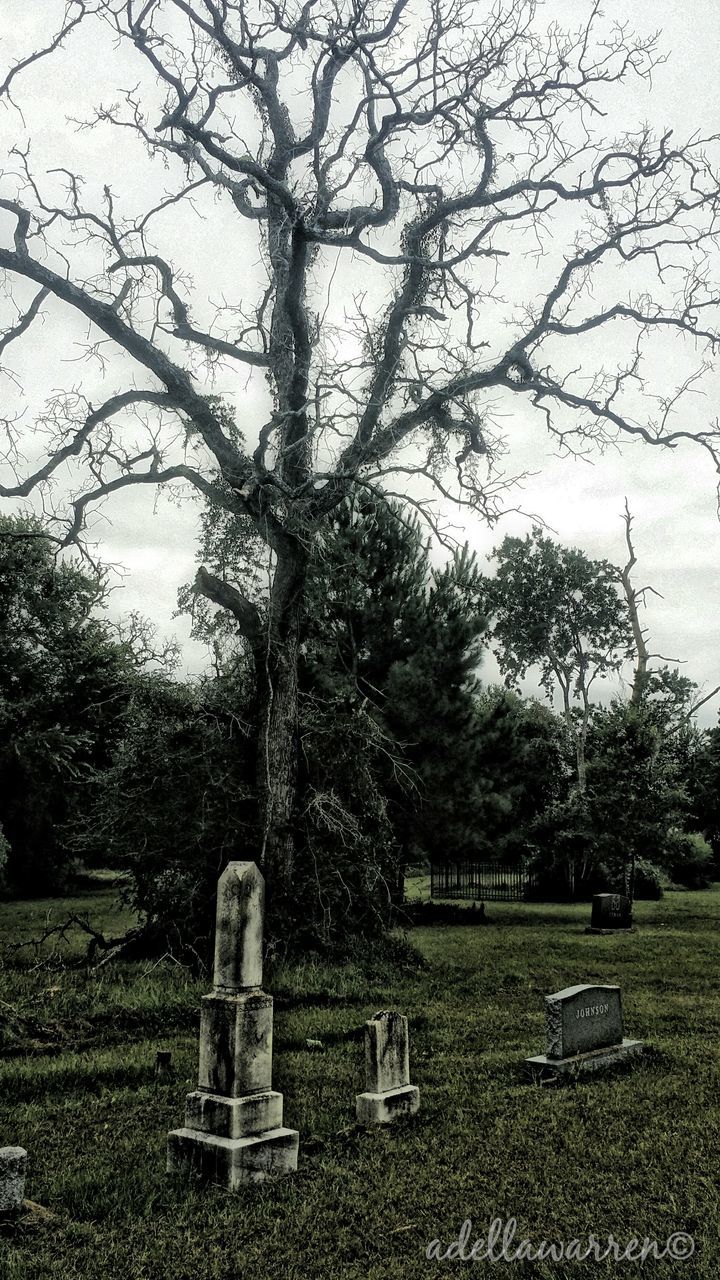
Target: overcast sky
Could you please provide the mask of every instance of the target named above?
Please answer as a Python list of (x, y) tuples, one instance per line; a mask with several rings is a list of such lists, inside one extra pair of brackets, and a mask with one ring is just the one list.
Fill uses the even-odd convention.
[[(654, 651), (685, 661), (681, 670), (706, 688), (720, 683), (720, 576), (717, 571), (720, 543), (715, 474), (703, 450), (686, 446), (670, 453), (631, 442), (590, 461), (556, 457), (539, 414), (530, 412), (520, 397), (512, 396), (497, 404), (510, 441), (509, 472), (532, 473), (507, 503), (541, 519), (563, 543), (580, 547), (588, 554), (622, 563), (626, 557), (621, 513), (627, 496), (634, 518), (638, 586), (649, 582), (663, 597), (650, 596), (645, 618)], [(25, 120), (8, 108), (0, 111), (0, 140), (4, 149), (32, 135), (34, 161), (40, 170), (60, 164), (101, 176), (134, 207), (141, 209), (147, 185), (158, 182), (143, 154), (121, 142), (111, 148), (94, 133), (76, 131), (67, 118), (86, 113), (89, 103), (112, 100), (114, 90), (133, 84), (127, 56), (88, 31), (70, 40), (64, 51), (27, 72), (15, 95)], [(112, 611), (142, 610), (165, 635), (175, 633), (182, 642), (187, 668), (198, 671), (205, 651), (189, 642), (187, 621), (173, 618), (178, 586), (193, 577), (196, 504), (171, 502), (164, 494), (127, 492), (108, 505), (95, 529), (104, 559), (122, 567), (122, 586), (113, 594)], [(607, 0), (602, 9), (608, 17), (629, 15), (638, 30), (661, 30), (667, 64), (656, 71), (651, 92), (635, 86), (617, 97), (618, 124), (607, 133), (647, 122), (673, 127), (677, 136), (714, 130), (720, 117), (719, 86), (720, 6), (713, 0), (634, 2)], [(81, 382), (81, 368), (67, 359), (84, 334), (60, 309), (50, 309), (39, 349), (35, 338), (10, 360), (30, 413), (50, 388)], [(207, 258), (204, 230), (192, 218), (179, 215), (172, 231), (191, 268), (198, 292), (206, 297), (221, 286), (238, 287), (258, 256), (221, 221), (213, 223), (212, 236), (233, 235), (233, 254), (220, 257), (225, 280), (218, 274), (218, 261)], [(56, 21), (62, 7), (53, 0), (2, 0), (1, 66), (28, 52)], [(491, 531), (476, 517), (446, 510), (443, 517), (486, 559), (505, 534), (529, 532), (528, 516), (508, 515)], [(217, 387), (235, 403), (245, 424), (253, 422), (253, 394), (235, 372)], [(720, 397), (709, 384), (688, 411), (701, 426), (720, 415)], [(576, 0), (549, 5), (548, 15), (574, 24), (587, 6)], [(701, 712), (701, 723), (715, 723), (717, 701)], [(533, 293), (532, 265), (523, 265), (529, 293)], [(495, 673), (491, 661), (483, 672), (488, 680)], [(6, 384), (3, 394), (15, 395), (14, 384)]]

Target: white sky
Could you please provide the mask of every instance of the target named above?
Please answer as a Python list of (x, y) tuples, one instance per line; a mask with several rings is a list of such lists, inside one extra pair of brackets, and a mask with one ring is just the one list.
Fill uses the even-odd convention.
[[(498, 404), (510, 439), (509, 472), (536, 472), (508, 502), (540, 517), (564, 544), (579, 546), (589, 555), (624, 563), (623, 502), (627, 495), (634, 518), (638, 586), (649, 582), (664, 598), (650, 597), (646, 618), (654, 651), (686, 660), (681, 670), (707, 688), (720, 682), (720, 530), (711, 462), (698, 447), (663, 452), (631, 442), (590, 462), (556, 458), (541, 415), (529, 411), (520, 397), (508, 393)], [(113, 101), (118, 89), (142, 81), (147, 71), (88, 28), (59, 54), (30, 70), (15, 91), (27, 128), (14, 112), (0, 109), (0, 152), (32, 135), (34, 164), (39, 171), (62, 163), (87, 175), (91, 192), (106, 182), (133, 208), (143, 209), (148, 186), (157, 191), (158, 176), (140, 150), (121, 139), (73, 129), (66, 118), (85, 114), (92, 103)], [(720, 118), (720, 7), (715, 0), (606, 0), (602, 10), (608, 18), (628, 16), (637, 30), (661, 30), (668, 63), (656, 71), (651, 93), (635, 85), (617, 99), (618, 120), (607, 128), (608, 135), (649, 121), (655, 127), (670, 125), (680, 137), (698, 130), (710, 134)], [(124, 566), (123, 586), (113, 594), (113, 612), (139, 609), (154, 621), (162, 634), (178, 634), (189, 669), (197, 670), (204, 662), (204, 650), (189, 641), (187, 621), (172, 618), (178, 586), (194, 575), (195, 503), (176, 504), (150, 490), (125, 492), (106, 507), (96, 530), (104, 560)], [(201, 300), (212, 294), (241, 292), (258, 259), (248, 228), (246, 241), (236, 219), (213, 212), (213, 223), (199, 223), (189, 212), (173, 221), (173, 249), (192, 270)], [(68, 338), (81, 341), (84, 330), (58, 307), (50, 310), (41, 347), (27, 342), (7, 359), (23, 384), (29, 406), (50, 388), (80, 383), (80, 366), (69, 362)], [(0, 0), (0, 69), (29, 50), (53, 27), (62, 8), (55, 0)], [(506, 533), (529, 532), (529, 520), (510, 514), (494, 529), (449, 509), (443, 514), (485, 559)], [(230, 370), (216, 388), (234, 401), (250, 435), (262, 420), (260, 400), (244, 390), (245, 373)], [(575, 26), (587, 9), (584, 0), (562, 0), (547, 7), (547, 16)], [(720, 399), (706, 383), (704, 397), (689, 408), (699, 426), (720, 415)], [(0, 184), (12, 194), (13, 160), (9, 160)], [(717, 721), (715, 702), (701, 712), (701, 724)], [(103, 376), (98, 366), (91, 374), (98, 400)], [(529, 293), (533, 294), (532, 266), (523, 267)], [(195, 318), (201, 323), (211, 318), (195, 303)], [(496, 670), (489, 661), (482, 672), (490, 680)], [(208, 232), (221, 253), (210, 254)]]

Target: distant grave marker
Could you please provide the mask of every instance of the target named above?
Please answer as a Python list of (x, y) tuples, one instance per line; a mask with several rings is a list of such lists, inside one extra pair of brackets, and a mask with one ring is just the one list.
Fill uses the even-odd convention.
[(642, 1051), (643, 1042), (624, 1039), (621, 995), (619, 986), (583, 984), (567, 988), (545, 997), (546, 1027), (546, 1054), (525, 1059), (532, 1075), (544, 1077), (599, 1070), (637, 1055)]
[(620, 894), (603, 893), (594, 895), (592, 903), (591, 923), (585, 933), (594, 934), (614, 934), (620, 932), (633, 932), (632, 905), (629, 898)]

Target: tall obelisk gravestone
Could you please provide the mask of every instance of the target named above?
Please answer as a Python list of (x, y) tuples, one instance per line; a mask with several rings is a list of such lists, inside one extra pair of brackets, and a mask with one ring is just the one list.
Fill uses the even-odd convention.
[(231, 1190), (297, 1170), (299, 1133), (283, 1127), (283, 1096), (272, 1089), (273, 999), (262, 991), (262, 936), (264, 905), (264, 879), (254, 862), (230, 862), (218, 883), (213, 993), (202, 997), (198, 1089), (186, 1097), (185, 1127), (168, 1133), (168, 1172), (194, 1172)]

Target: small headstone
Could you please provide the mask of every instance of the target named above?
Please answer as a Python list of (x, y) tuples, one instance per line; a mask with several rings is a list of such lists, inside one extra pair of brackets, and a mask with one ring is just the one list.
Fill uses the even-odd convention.
[(216, 937), (213, 993), (202, 997), (198, 1089), (186, 1097), (185, 1127), (168, 1134), (168, 1172), (195, 1172), (230, 1189), (297, 1170), (299, 1133), (283, 1127), (283, 1096), (272, 1089), (273, 1000), (262, 991), (262, 933), (264, 894), (264, 880), (255, 864), (236, 862), (229, 865), (218, 883)]
[(621, 995), (619, 986), (583, 984), (564, 989), (545, 998), (546, 1026), (546, 1053), (525, 1060), (533, 1075), (550, 1076), (597, 1070), (639, 1054), (643, 1047), (642, 1042), (624, 1039)]
[(356, 1112), (358, 1121), (366, 1126), (391, 1122), (399, 1116), (415, 1114), (419, 1108), (419, 1088), (410, 1084), (408, 1022), (405, 1016), (393, 1011), (384, 1011), (376, 1014), (365, 1025), (365, 1051), (366, 1091), (356, 1096)]
[(591, 924), (585, 932), (595, 934), (610, 934), (620, 932), (629, 932), (633, 930), (632, 913), (632, 905), (629, 898), (621, 894), (602, 893), (594, 895), (592, 903)]
[(23, 1206), (27, 1157), (27, 1151), (20, 1147), (0, 1147), (0, 1218), (7, 1218), (12, 1217), (19, 1213)]
[(155, 1074), (156, 1078), (161, 1079), (167, 1078), (170, 1074), (172, 1056), (171, 1051), (161, 1050), (156, 1051)]

